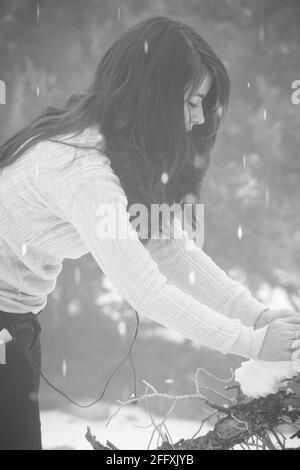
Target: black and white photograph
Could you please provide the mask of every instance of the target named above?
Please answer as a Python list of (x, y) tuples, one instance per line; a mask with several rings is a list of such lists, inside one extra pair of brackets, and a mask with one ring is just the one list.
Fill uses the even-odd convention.
[(300, 0), (0, 0), (0, 450), (100, 450), (100, 465), (126, 465), (130, 467), (200, 465), (198, 450), (300, 450)]

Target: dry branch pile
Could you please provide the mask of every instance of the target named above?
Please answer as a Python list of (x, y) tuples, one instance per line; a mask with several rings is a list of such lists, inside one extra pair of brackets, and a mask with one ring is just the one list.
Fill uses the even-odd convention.
[[(161, 450), (230, 450), (235, 449), (254, 450), (258, 449), (271, 450), (288, 450), (287, 438), (300, 438), (300, 375), (292, 381), (288, 381), (278, 393), (270, 395), (264, 398), (254, 399), (250, 401), (239, 392), (235, 403), (231, 406), (219, 406), (206, 399), (205, 403), (214, 411), (204, 421), (214, 417), (216, 421), (214, 428), (205, 435), (195, 437), (201, 430), (203, 423), (192, 439), (182, 439), (176, 443), (172, 443), (165, 433), (164, 442), (156, 449)], [(108, 442), (104, 445), (100, 444), (88, 429), (86, 436), (94, 450), (116, 450), (115, 446)], [(285, 425), (285, 436), (282, 431)], [(288, 437), (286, 434), (288, 428)]]

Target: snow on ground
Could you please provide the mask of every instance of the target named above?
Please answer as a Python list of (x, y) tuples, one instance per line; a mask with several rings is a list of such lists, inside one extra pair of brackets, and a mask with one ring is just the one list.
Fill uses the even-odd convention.
[[(44, 450), (52, 450), (56, 449), (67, 450), (91, 450), (91, 445), (85, 440), (85, 435), (88, 425), (91, 429), (92, 434), (96, 436), (98, 441), (105, 445), (107, 439), (120, 449), (126, 450), (135, 449), (147, 449), (153, 428), (140, 429), (134, 426), (145, 426), (151, 423), (147, 413), (142, 408), (132, 405), (122, 409), (117, 416), (112, 419), (108, 427), (104, 427), (108, 419), (95, 419), (89, 411), (84, 418), (84, 411), (79, 413), (73, 409), (69, 410), (50, 410), (41, 411), (42, 433)], [(199, 427), (199, 422), (187, 420), (175, 419), (167, 419), (167, 427), (174, 442), (182, 438), (191, 438)], [(209, 430), (208, 426), (204, 426), (201, 434), (205, 434)], [(157, 439), (157, 434), (151, 447), (156, 449)], [(162, 419), (155, 417), (155, 420), (158, 424)]]
[[(121, 450), (133, 450), (147, 449), (153, 428), (139, 429), (133, 426), (144, 426), (149, 424), (149, 416), (140, 408), (121, 410), (121, 414), (114, 418), (106, 429), (105, 426), (107, 419), (92, 419), (89, 412), (87, 419), (77, 414), (62, 410), (41, 411), (43, 446), (44, 450), (92, 450), (90, 444), (85, 440), (85, 435), (88, 425), (91, 429), (92, 434), (96, 436), (98, 441), (105, 445), (107, 439)], [(167, 424), (168, 429), (174, 442), (178, 441), (181, 438), (191, 438), (199, 427), (199, 423), (194, 421), (174, 419), (168, 419)], [(281, 431), (287, 436), (291, 436), (294, 432), (292, 426), (282, 426)], [(287, 440), (287, 447), (300, 447), (300, 439)], [(200, 435), (205, 434), (210, 430), (209, 426), (204, 425)], [(153, 442), (152, 449), (157, 447), (157, 436)], [(276, 444), (275, 437), (270, 439)]]

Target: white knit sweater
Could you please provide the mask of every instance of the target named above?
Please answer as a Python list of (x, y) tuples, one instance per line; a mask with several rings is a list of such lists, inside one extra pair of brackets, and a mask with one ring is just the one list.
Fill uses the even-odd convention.
[[(64, 258), (76, 259), (90, 252), (103, 272), (113, 283), (125, 300), (140, 313), (198, 343), (225, 353), (233, 353), (250, 358), (256, 358), (261, 348), (267, 328), (256, 330), (252, 328), (258, 316), (267, 306), (257, 301), (243, 285), (233, 280), (222, 270), (183, 231), (181, 239), (152, 239), (144, 247), (129, 220), (128, 201), (118, 178), (111, 168), (109, 158), (102, 152), (95, 150), (81, 150), (56, 142), (42, 141), (27, 150), (20, 158), (0, 172), (0, 310), (13, 313), (38, 312), (45, 307), (48, 294), (54, 290)], [(128, 223), (128, 238), (106, 238), (100, 236), (97, 227), (99, 223), (99, 207), (105, 203), (114, 204)], [(100, 144), (102, 137), (94, 126), (75, 136), (56, 136), (57, 141), (68, 138), (67, 142), (91, 145)], [(190, 283), (189, 276), (191, 270), (194, 274), (194, 282)]]

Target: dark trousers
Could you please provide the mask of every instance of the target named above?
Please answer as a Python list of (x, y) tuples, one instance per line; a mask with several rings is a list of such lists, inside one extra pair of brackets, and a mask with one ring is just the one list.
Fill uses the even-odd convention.
[(7, 329), (13, 338), (6, 346), (6, 364), (0, 366), (0, 450), (42, 450), (40, 418), (38, 394), (39, 390), (41, 365), (40, 324), (37, 316), (31, 313), (21, 314), (14, 314), (0, 311), (0, 330)]

